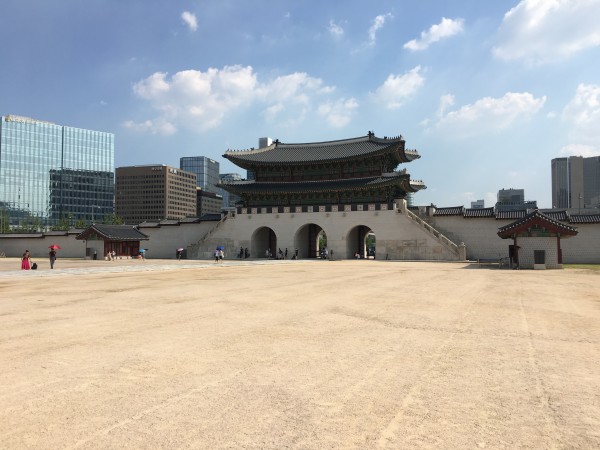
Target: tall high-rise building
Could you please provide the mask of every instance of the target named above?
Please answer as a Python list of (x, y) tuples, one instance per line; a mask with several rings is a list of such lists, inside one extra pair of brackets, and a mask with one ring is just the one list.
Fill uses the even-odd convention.
[[(230, 193), (224, 189), (220, 189), (220, 193), (223, 199), (223, 208), (235, 208), (237, 202), (241, 200), (239, 196)], [(226, 184), (235, 181), (242, 181), (242, 176), (237, 173), (227, 173), (225, 174), (220, 174), (220, 182)]]
[(590, 157), (572, 156), (568, 157), (556, 158), (551, 160), (552, 192), (552, 205), (556, 208), (600, 208), (600, 156)]
[(114, 134), (59, 125), (50, 122), (12, 115), (0, 116), (0, 215), (4, 232), (10, 227), (49, 227), (60, 224), (65, 218), (70, 226), (82, 219), (86, 221), (101, 220), (104, 216), (114, 214)]
[(195, 173), (197, 177), (197, 186), (208, 192), (216, 193), (220, 192), (217, 186), (219, 182), (219, 163), (216, 161), (207, 157), (201, 156), (196, 156), (192, 157), (180, 157), (180, 169), (190, 172)]
[(196, 174), (164, 165), (146, 165), (138, 166), (121, 167), (116, 169), (116, 190), (115, 203), (116, 213), (126, 224), (138, 224), (145, 221), (158, 221), (166, 219), (179, 219), (196, 216)]

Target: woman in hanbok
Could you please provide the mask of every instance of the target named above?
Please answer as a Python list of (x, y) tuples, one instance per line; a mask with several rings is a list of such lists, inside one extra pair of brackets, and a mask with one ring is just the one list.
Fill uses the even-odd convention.
[(26, 250), (24, 254), (22, 256), (22, 262), (21, 269), (24, 270), (30, 270), (31, 266), (30, 265), (30, 254), (28, 250)]

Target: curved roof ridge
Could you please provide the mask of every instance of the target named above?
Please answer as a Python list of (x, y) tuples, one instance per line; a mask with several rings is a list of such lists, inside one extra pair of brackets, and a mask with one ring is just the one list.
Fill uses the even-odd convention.
[[(249, 149), (237, 149), (239, 150), (228, 149), (225, 153), (235, 153), (252, 154), (261, 153), (265, 151), (271, 150), (277, 147), (286, 147), (290, 148), (303, 147), (316, 147), (330, 145), (339, 145), (362, 142), (371, 141), (382, 144), (389, 144), (405, 140), (402, 135), (391, 137), (384, 136), (383, 138), (374, 136), (374, 133), (369, 133), (368, 135), (351, 138), (315, 142), (293, 143), (286, 143), (276, 140), (269, 146), (257, 149), (253, 148)], [(416, 149), (404, 150), (413, 153), (419, 153)]]

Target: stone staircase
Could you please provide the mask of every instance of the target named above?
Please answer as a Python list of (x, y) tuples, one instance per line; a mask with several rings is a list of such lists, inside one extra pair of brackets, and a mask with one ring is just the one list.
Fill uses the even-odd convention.
[(402, 213), (416, 225), (424, 230), (457, 257), (458, 260), (466, 260), (466, 249), (464, 244), (457, 245), (451, 240), (424, 220), (403, 205), (397, 209), (397, 213)]

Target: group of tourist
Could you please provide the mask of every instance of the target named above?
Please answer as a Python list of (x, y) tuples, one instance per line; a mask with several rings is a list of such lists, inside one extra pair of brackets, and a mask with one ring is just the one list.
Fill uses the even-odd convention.
[[(31, 258), (31, 254), (29, 250), (24, 250), (26, 251), (22, 254), (21, 263), (21, 270), (33, 270), (37, 269), (37, 263), (34, 263)], [(55, 248), (51, 248), (49, 254), (50, 269), (53, 269), (57, 256)]]
[(223, 248), (217, 248), (214, 253), (215, 261), (215, 263), (222, 263), (225, 255), (224, 256), (224, 252)]

